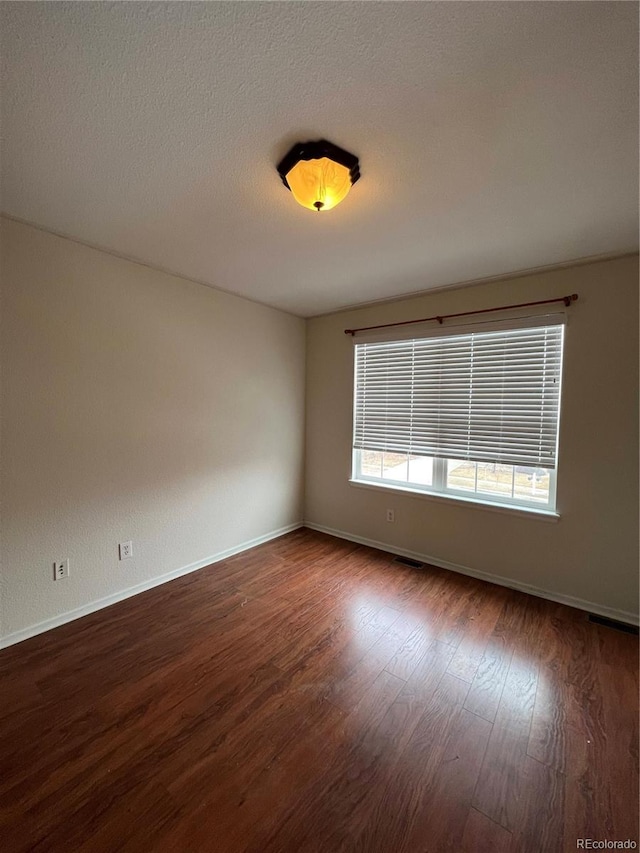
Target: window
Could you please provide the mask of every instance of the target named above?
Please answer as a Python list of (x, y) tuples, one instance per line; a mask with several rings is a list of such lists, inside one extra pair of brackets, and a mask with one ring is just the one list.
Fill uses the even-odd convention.
[(519, 506), (545, 511), (555, 511), (556, 471), (564, 317), (550, 316), (495, 324), (477, 324), (472, 332), (437, 329), (433, 335), (408, 339), (355, 341), (355, 380), (353, 466), (352, 477), (355, 481), (479, 501)]

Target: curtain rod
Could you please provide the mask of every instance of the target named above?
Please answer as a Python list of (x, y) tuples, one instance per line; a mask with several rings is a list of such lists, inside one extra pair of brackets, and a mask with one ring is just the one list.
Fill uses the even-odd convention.
[(492, 308), (434, 316), (420, 319), (390, 323), (352, 329), (345, 329), (344, 333), (352, 336), (359, 332), (407, 325), (437, 320), (441, 325), (445, 319), (448, 319), (460, 317), (534, 306), (562, 302), (568, 307), (570, 304), (578, 299), (578, 293), (557, 298), (509, 305)]

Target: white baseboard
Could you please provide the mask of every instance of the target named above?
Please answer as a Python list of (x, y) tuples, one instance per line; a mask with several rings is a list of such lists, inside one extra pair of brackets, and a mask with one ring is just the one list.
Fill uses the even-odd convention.
[(0, 650), (102, 609), (175, 579), (272, 540), (304, 526), (301, 521), (281, 528), (190, 564), (113, 594), (94, 601), (75, 609), (0, 638)]
[(491, 583), (510, 588), (532, 595), (635, 626), (639, 625), (639, 615), (633, 613), (612, 608), (589, 601), (543, 589), (507, 578), (480, 571), (438, 558), (390, 545), (386, 543), (361, 537), (353, 534), (305, 521), (304, 526), (310, 529), (397, 555), (403, 556)]

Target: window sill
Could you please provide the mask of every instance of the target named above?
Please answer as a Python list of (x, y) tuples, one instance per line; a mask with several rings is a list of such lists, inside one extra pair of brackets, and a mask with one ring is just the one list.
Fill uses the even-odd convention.
[(559, 512), (504, 504), (497, 502), (485, 502), (470, 498), (454, 495), (432, 493), (400, 486), (361, 480), (349, 479), (349, 485), (354, 487), (368, 489), (376, 491), (382, 490), (395, 493), (432, 501), (465, 505), (471, 508), (515, 515), (521, 517), (525, 517), (540, 521), (554, 523), (559, 521), (560, 517)]

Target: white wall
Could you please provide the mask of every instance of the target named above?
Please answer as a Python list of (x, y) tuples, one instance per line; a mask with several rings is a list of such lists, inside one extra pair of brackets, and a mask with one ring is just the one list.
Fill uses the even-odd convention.
[[(629, 257), (499, 282), (462, 288), (312, 319), (307, 328), (307, 430), (305, 519), (311, 524), (435, 560), (495, 576), (507, 583), (532, 587), (632, 621), (638, 610), (638, 258)], [(352, 425), (353, 364), (352, 342), (343, 329), (548, 298), (578, 292), (579, 300), (570, 309), (566, 335), (559, 457), (557, 504), (561, 517), (557, 524), (523, 515), (501, 513), (445, 500), (435, 500), (349, 486)], [(384, 521), (387, 506), (397, 511), (394, 525)]]
[[(8, 643), (44, 623), (127, 590), (300, 522), (302, 518), (305, 324), (298, 318), (104, 253), (2, 218), (2, 545), (0, 633)], [(52, 581), (53, 560), (69, 557), (72, 575), (64, 581)], [(119, 562), (117, 544), (133, 539), (134, 559)]]

